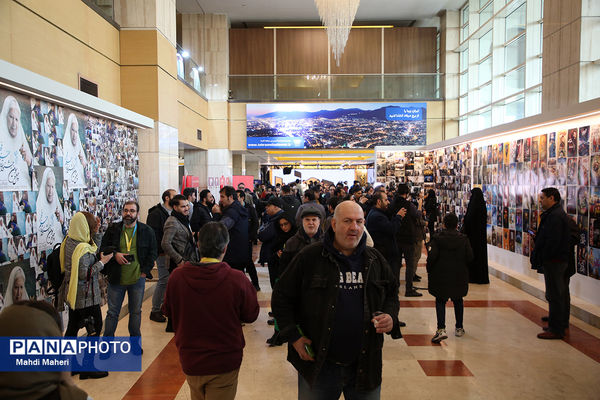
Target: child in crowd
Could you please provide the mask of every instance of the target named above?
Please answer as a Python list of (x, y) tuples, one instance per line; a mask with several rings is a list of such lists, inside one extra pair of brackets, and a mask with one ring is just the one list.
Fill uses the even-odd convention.
[(428, 245), (427, 269), (429, 286), (427, 291), (436, 298), (437, 331), (432, 339), (433, 343), (438, 343), (447, 338), (445, 327), (445, 305), (448, 299), (453, 300), (456, 322), (455, 336), (461, 337), (465, 334), (463, 326), (463, 297), (467, 295), (469, 275), (467, 265), (474, 258), (468, 238), (457, 231), (458, 219), (454, 213), (448, 213), (443, 220), (443, 230), (433, 235)]

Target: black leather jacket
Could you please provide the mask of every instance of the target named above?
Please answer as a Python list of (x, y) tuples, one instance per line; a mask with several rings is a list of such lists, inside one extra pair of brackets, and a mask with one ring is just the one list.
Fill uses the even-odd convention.
[[(291, 262), (277, 283), (272, 296), (272, 308), (284, 340), (288, 341), (288, 360), (312, 386), (327, 358), (328, 349), (335, 320), (340, 278), (340, 267), (335, 256), (328, 249), (332, 247), (320, 242), (309, 245), (301, 250)], [(373, 312), (378, 311), (389, 314), (394, 321), (393, 338), (401, 337), (397, 317), (399, 309), (398, 292), (398, 285), (388, 264), (380, 252), (365, 245), (365, 237), (359, 246), (364, 258), (363, 273), (365, 281), (364, 309), (355, 311), (363, 313), (364, 332), (357, 364), (357, 390), (372, 390), (381, 384), (383, 334), (377, 334), (371, 321)], [(315, 362), (303, 361), (291, 344), (301, 337), (296, 325), (301, 327), (304, 335), (312, 340), (312, 347), (316, 354)], [(331, 228), (325, 235), (324, 241), (333, 242), (333, 232)]]

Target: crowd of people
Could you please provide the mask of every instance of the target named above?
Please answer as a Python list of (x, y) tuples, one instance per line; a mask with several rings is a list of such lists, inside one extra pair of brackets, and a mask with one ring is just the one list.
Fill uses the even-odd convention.
[[(464, 221), (451, 213), (441, 216), (434, 191), (404, 184), (392, 187), (353, 184), (309, 185), (298, 181), (286, 185), (246, 187), (241, 182), (238, 187), (224, 186), (217, 194), (205, 189), (165, 190), (159, 203), (149, 210), (146, 225), (139, 220), (139, 204), (131, 199), (123, 204), (121, 222), (111, 224), (100, 240), (98, 219), (88, 212), (76, 212), (60, 248), (60, 263), (66, 275), (58, 292), (58, 309), (68, 308), (69, 320), (65, 336), (76, 336), (83, 327), (93, 337), (102, 334), (102, 282), (106, 280), (108, 309), (104, 324), (104, 336), (114, 336), (126, 292), (129, 310), (128, 330), (131, 337), (141, 337), (141, 311), (146, 281), (156, 265), (158, 275), (149, 320), (166, 324), (165, 330), (173, 333), (193, 399), (215, 398), (234, 399), (245, 342), (241, 325), (256, 321), (260, 310), (256, 296), (260, 288), (256, 266), (267, 266), (272, 294), (269, 324), (274, 326), (274, 334), (266, 340), (270, 347), (288, 343), (288, 359), (298, 371), (298, 399), (328, 398), (380, 398), (383, 333), (394, 339), (402, 337), (400, 328), (411, 322), (399, 320), (399, 296), (420, 297), (424, 288), (435, 297), (437, 329), (431, 340), (436, 343), (446, 339), (445, 303), (451, 298), (455, 313), (455, 337), (465, 336), (463, 298), (467, 295), (469, 283), (489, 283), (486, 242), (486, 204), (480, 189), (474, 188)], [(544, 210), (532, 259), (533, 266), (545, 274), (550, 311), (548, 330), (537, 336), (543, 339), (562, 338), (568, 325), (569, 305), (568, 292), (569, 254), (569, 225), (556, 190), (544, 189), (540, 200)], [(425, 248), (427, 255), (428, 288), (417, 287), (422, 278), (415, 271)], [(19, 293), (24, 278), (15, 275), (10, 303), (30, 305)], [(79, 372), (80, 379), (103, 378), (109, 374), (105, 371)], [(32, 307), (19, 309), (18, 313), (35, 312)], [(404, 286), (401, 291), (401, 269), (404, 268)], [(132, 351), (143, 353), (141, 344)]]

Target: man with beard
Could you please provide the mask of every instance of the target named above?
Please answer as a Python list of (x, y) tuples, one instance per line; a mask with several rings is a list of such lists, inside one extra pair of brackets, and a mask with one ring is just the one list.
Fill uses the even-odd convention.
[[(406, 269), (405, 276), (406, 285), (405, 292), (405, 297), (419, 297), (423, 295), (415, 289), (413, 285), (414, 276), (416, 271), (416, 264), (414, 255), (415, 249), (415, 245), (418, 241), (416, 225), (419, 217), (417, 208), (408, 199), (410, 191), (406, 184), (400, 184), (397, 191), (397, 195), (391, 208), (391, 215), (395, 214), (404, 207), (407, 211), (401, 229), (397, 232), (395, 236), (400, 254), (405, 260)], [(398, 257), (399, 263), (401, 263), (401, 257)]]
[(128, 327), (130, 336), (141, 338), (141, 312), (146, 276), (151, 270), (157, 257), (157, 245), (154, 231), (149, 226), (138, 221), (139, 206), (136, 201), (131, 200), (124, 203), (122, 214), (122, 221), (109, 226), (102, 240), (99, 253), (114, 253), (114, 257), (107, 263), (103, 271), (108, 274), (108, 309), (105, 324), (104, 336), (113, 338), (118, 323), (118, 319), (126, 292), (128, 297), (129, 319)]
[(294, 258), (280, 279), (273, 293), (272, 302), (274, 314), (278, 322), (283, 340), (288, 342), (288, 359), (298, 371), (298, 399), (319, 398), (338, 399), (343, 391), (345, 399), (379, 399), (381, 389), (383, 333), (391, 333), (393, 338), (400, 337), (397, 318), (399, 306), (398, 295), (398, 284), (387, 262), (379, 252), (366, 246), (366, 237), (364, 233), (364, 215), (360, 206), (352, 201), (345, 201), (336, 208), (331, 228), (325, 233), (323, 240), (305, 247)]
[(244, 271), (245, 265), (247, 261), (247, 253), (241, 249), (245, 249), (248, 244), (248, 214), (246, 210), (237, 200), (237, 195), (235, 189), (231, 186), (225, 186), (220, 191), (220, 200), (219, 205), (215, 205), (212, 210), (215, 220), (222, 222), (228, 228), (230, 239), (223, 261), (227, 263), (233, 268)]
[(199, 196), (199, 200), (194, 207), (194, 212), (191, 218), (190, 224), (193, 232), (199, 232), (202, 226), (209, 222), (213, 221), (213, 216), (211, 210), (215, 204), (215, 200), (212, 194), (208, 189), (205, 189), (200, 192)]
[(253, 285), (257, 292), (261, 290), (260, 289), (257, 273), (252, 256), (252, 243), (257, 240), (258, 220), (258, 216), (252, 203), (246, 202), (246, 194), (244, 190), (238, 189), (236, 192), (239, 203), (244, 207), (248, 214), (248, 221), (249, 225), (247, 250), (248, 258), (246, 265), (246, 269), (249, 275)]
[(151, 227), (154, 231), (158, 249), (157, 267), (158, 273), (158, 281), (156, 285), (152, 300), (152, 307), (150, 315), (151, 320), (157, 322), (165, 322), (166, 320), (160, 311), (168, 281), (169, 273), (169, 258), (165, 253), (161, 245), (164, 231), (163, 229), (166, 221), (172, 211), (170, 204), (170, 200), (176, 195), (175, 189), (168, 189), (162, 195), (163, 202), (156, 205), (149, 210), (147, 220), (147, 225)]

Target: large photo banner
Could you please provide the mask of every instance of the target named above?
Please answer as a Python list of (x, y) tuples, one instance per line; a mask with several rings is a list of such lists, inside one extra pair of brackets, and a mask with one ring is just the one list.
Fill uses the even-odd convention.
[(256, 103), (247, 105), (247, 149), (318, 149), (341, 148), (371, 148), (388, 145), (425, 145), (427, 128), (427, 103)]
[(88, 211), (100, 218), (102, 233), (111, 222), (120, 219), (119, 211), (125, 201), (137, 197), (138, 179), (137, 132), (132, 128), (61, 106), (6, 90), (0, 90), (0, 220), (0, 309), (17, 301), (32, 298), (47, 299), (48, 280), (45, 261), (56, 244), (60, 243), (66, 235), (72, 215), (78, 211)]

